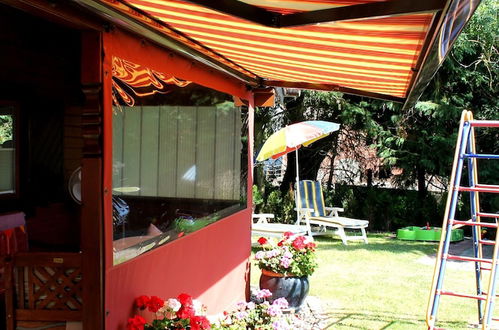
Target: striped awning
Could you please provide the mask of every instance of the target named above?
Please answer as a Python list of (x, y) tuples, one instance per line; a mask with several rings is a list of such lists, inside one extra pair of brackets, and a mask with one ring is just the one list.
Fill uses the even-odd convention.
[[(443, 18), (451, 6), (452, 0), (245, 0), (193, 0), (189, 1), (173, 0), (98, 0), (103, 4), (131, 17), (201, 54), (256, 85), (332, 90), (404, 102), (415, 82), (431, 44), (442, 26)], [(471, 14), (479, 1), (453, 0), (457, 3), (471, 3), (469, 10)]]

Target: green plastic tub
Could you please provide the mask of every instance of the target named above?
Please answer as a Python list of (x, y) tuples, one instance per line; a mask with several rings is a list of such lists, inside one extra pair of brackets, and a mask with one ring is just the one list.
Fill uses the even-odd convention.
[[(415, 226), (411, 226), (403, 228), (397, 230), (397, 238), (401, 240), (407, 240), (430, 241), (439, 241), (441, 236), (441, 228), (436, 227), (432, 227), (428, 229)], [(451, 233), (451, 242), (460, 241), (464, 239), (464, 233), (462, 229), (454, 229)]]

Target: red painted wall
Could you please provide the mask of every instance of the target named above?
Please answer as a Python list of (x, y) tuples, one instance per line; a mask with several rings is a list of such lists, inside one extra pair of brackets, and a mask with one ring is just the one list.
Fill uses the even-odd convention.
[(209, 314), (218, 313), (231, 306), (236, 302), (246, 298), (249, 282), (249, 262), (251, 239), (251, 193), (252, 179), (251, 170), (248, 171), (248, 208), (197, 231), (117, 266), (112, 265), (112, 242), (111, 181), (112, 143), (111, 74), (111, 57), (114, 55), (165, 73), (169, 73), (181, 78), (246, 99), (250, 100), (249, 170), (252, 163), (253, 120), (252, 97), (243, 83), (188, 60), (152, 44), (142, 42), (134, 37), (118, 31), (104, 34), (104, 154), (104, 167), (105, 257), (105, 289), (106, 329), (124, 329), (128, 318), (133, 314), (133, 300), (140, 295), (155, 295), (166, 299), (185, 292), (207, 305)]
[(245, 298), (246, 286), (248, 279), (248, 258), (250, 251), (250, 225), (248, 221), (251, 210), (245, 210), (189, 235), (181, 238), (125, 263), (109, 269), (106, 274), (106, 297), (107, 329), (121, 329), (125, 327), (127, 319), (133, 312), (133, 300), (140, 295), (156, 295), (163, 298), (176, 297), (181, 293), (185, 292), (195, 297), (208, 306), (208, 313), (215, 314)]

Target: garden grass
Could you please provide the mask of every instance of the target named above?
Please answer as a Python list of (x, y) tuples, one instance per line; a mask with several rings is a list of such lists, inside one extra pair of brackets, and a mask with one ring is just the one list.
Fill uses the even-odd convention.
[[(319, 298), (323, 304), (324, 316), (330, 329), (426, 329), (425, 318), (434, 266), (434, 256), (438, 247), (438, 242), (402, 241), (396, 239), (390, 234), (371, 234), (369, 238), (369, 244), (358, 242), (351, 242), (345, 247), (337, 237), (316, 237), (318, 262), (319, 266), (315, 273), (310, 277), (310, 295)], [(437, 325), (449, 329), (465, 329), (477, 324), (477, 301), (470, 299), (445, 296), (441, 298)], [(475, 289), (475, 276), (472, 267), (454, 267), (448, 266), (445, 277), (444, 290), (473, 294)], [(260, 272), (253, 262), (250, 283), (257, 287)]]

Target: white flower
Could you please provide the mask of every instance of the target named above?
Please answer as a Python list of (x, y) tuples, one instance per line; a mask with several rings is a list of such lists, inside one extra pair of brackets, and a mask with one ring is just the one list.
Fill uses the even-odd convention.
[(171, 298), (167, 300), (166, 304), (172, 311), (176, 312), (181, 308), (181, 304), (178, 300), (174, 298)]

